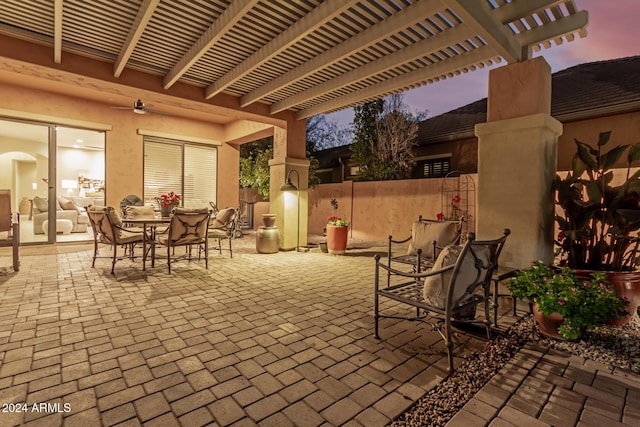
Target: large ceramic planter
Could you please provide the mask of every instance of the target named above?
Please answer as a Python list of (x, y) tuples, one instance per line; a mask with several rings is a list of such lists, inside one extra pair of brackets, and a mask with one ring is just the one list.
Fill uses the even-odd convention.
[[(631, 319), (637, 312), (640, 301), (640, 271), (610, 271), (605, 273), (607, 281), (614, 287), (618, 295), (630, 301), (626, 308), (630, 315), (624, 316), (620, 319), (611, 319), (606, 323), (610, 325), (621, 325), (628, 324)], [(590, 275), (591, 271), (585, 270), (580, 270), (576, 272), (579, 278), (591, 279)]]
[(339, 226), (327, 225), (327, 249), (330, 254), (344, 254), (347, 248), (348, 232), (349, 228), (346, 226)]

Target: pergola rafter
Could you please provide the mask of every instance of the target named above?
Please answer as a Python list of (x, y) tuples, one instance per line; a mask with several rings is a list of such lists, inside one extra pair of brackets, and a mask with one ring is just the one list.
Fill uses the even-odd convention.
[[(75, 1), (3, 0), (0, 4), (0, 36), (16, 38), (51, 47), (54, 62), (61, 65), (65, 51), (112, 63), (116, 82), (127, 68), (160, 77), (162, 83), (157, 92), (170, 91), (178, 82), (201, 88), (201, 103), (216, 103), (217, 94), (235, 97), (239, 108), (251, 108), (255, 103), (267, 104), (272, 115), (291, 109), (300, 118), (334, 111), (503, 61), (510, 63), (528, 59), (533, 52), (586, 36), (587, 11), (578, 11), (573, 0), (407, 0), (402, 2), (387, 0), (311, 1), (274, 0), (267, 2), (255, 0), (143, 0), (139, 3), (101, 0), (81, 4)], [(12, 58), (23, 60), (18, 51)]]

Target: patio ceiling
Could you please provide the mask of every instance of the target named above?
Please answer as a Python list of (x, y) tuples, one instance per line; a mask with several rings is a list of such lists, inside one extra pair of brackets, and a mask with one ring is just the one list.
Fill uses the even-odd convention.
[(208, 0), (3, 0), (0, 4), (0, 35), (51, 47), (50, 58), (55, 64), (62, 64), (66, 52), (113, 63), (113, 77), (117, 82), (130, 69), (161, 77), (163, 90), (168, 90), (178, 82), (202, 88), (202, 102), (215, 102), (215, 96), (222, 93), (235, 97), (240, 108), (256, 103), (268, 104), (271, 114), (292, 109), (300, 120), (321, 113), (328, 113), (505, 61), (511, 63), (529, 58), (532, 53), (586, 35), (587, 11), (577, 11), (573, 0)]

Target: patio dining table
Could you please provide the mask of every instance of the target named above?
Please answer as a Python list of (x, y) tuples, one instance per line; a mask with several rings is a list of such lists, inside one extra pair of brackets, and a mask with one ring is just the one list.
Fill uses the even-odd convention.
[(149, 216), (137, 216), (133, 217), (123, 217), (122, 222), (127, 225), (140, 227), (144, 230), (143, 249), (143, 270), (146, 270), (147, 243), (150, 245), (151, 257), (151, 266), (155, 267), (155, 242), (157, 231), (157, 227), (164, 224), (169, 224), (171, 220), (171, 217)]

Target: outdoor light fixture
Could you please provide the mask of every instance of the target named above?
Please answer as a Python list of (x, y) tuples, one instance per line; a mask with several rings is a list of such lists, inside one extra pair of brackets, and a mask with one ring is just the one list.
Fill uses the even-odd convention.
[[(299, 252), (299, 247), (300, 225), (300, 191), (299, 189), (300, 185), (300, 181), (298, 172), (294, 168), (288, 172), (285, 184), (280, 188), (281, 191), (286, 192), (297, 191), (297, 231), (296, 248), (296, 252)], [(297, 186), (292, 183), (291, 179), (291, 175), (294, 171), (297, 178)]]

